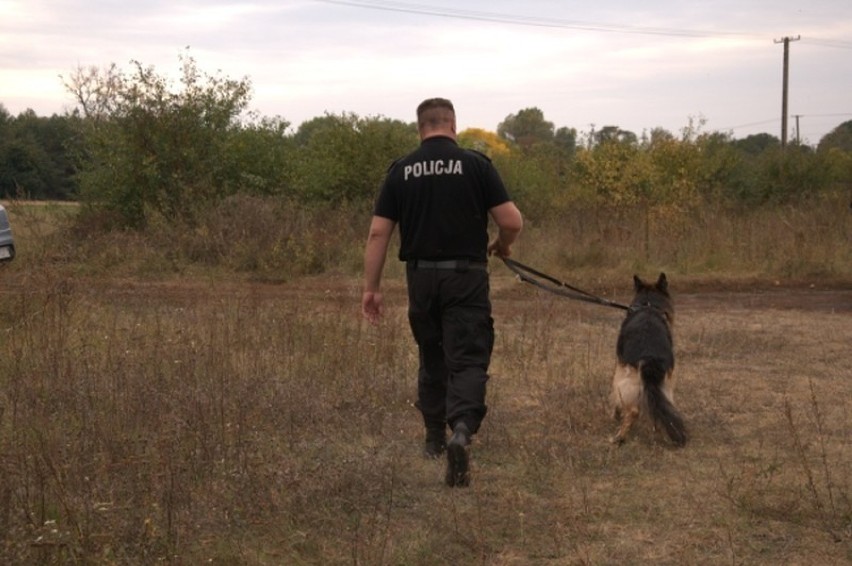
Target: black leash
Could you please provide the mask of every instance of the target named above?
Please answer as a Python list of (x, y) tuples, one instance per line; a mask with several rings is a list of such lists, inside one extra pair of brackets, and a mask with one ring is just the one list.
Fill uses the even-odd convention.
[[(521, 280), (531, 284), (549, 292), (577, 300), (608, 306), (625, 310), (631, 310), (628, 306), (599, 297), (570, 285), (555, 278), (509, 258), (501, 258), (507, 267), (515, 273)], [(535, 278), (536, 277), (547, 281), (558, 286), (557, 288), (546, 284)]]

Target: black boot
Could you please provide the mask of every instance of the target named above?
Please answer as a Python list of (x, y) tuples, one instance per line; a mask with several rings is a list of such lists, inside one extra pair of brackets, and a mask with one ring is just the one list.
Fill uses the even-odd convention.
[(447, 467), (445, 479), (447, 485), (451, 487), (467, 487), (470, 481), (469, 468), (469, 458), (470, 432), (468, 426), (462, 422), (458, 422), (453, 429), (453, 433), (447, 445)]
[(428, 428), (424, 445), (424, 455), (425, 457), (434, 459), (440, 457), (444, 452), (447, 446), (445, 428), (443, 427), (439, 429), (435, 428)]

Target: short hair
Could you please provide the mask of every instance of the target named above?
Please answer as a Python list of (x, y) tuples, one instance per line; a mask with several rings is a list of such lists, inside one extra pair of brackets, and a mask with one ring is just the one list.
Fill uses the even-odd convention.
[(455, 118), (455, 112), (453, 104), (450, 100), (443, 98), (431, 98), (425, 100), (418, 105), (417, 112), (418, 128), (422, 128), (425, 126), (432, 128), (438, 128), (445, 124), (452, 124)]

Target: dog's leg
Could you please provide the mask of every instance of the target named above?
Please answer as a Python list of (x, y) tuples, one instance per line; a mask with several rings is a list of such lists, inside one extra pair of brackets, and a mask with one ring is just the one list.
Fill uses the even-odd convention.
[(624, 364), (618, 363), (614, 372), (612, 382), (610, 397), (611, 412), (613, 420), (620, 421), (622, 417), (622, 408), (627, 404), (631, 402), (630, 397), (632, 393), (628, 384), (631, 380), (631, 367)]
[(610, 440), (614, 445), (624, 442), (629, 431), (639, 416), (642, 385), (639, 376), (638, 369), (628, 364), (619, 363), (614, 374), (611, 400), (613, 407), (613, 416), (616, 420), (620, 420), (620, 426), (618, 431)]
[(610, 396), (611, 414), (613, 421), (620, 422), (622, 415), (622, 411), (623, 399), (622, 399), (616, 382), (614, 381)]
[(621, 424), (617, 432), (610, 440), (611, 443), (616, 444), (622, 444), (625, 440), (630, 430), (638, 418), (640, 413), (638, 406), (631, 406), (622, 417)]
[(674, 396), (675, 380), (673, 371), (670, 370), (666, 375), (661, 388), (663, 393), (670, 403), (674, 406)]

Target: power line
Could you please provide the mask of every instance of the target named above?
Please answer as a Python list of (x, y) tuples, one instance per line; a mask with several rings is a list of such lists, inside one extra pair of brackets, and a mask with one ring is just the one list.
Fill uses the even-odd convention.
[(506, 14), (450, 8), (436, 8), (431, 6), (379, 0), (315, 0), (324, 3), (386, 11), (499, 23), (539, 27), (571, 29), (586, 31), (681, 37), (705, 38), (722, 36), (758, 39), (757, 35), (738, 32), (715, 31), (692, 29), (663, 28), (571, 20)]
[(816, 38), (807, 38), (807, 37), (803, 39), (807, 43), (820, 46), (837, 48), (844, 49), (848, 49), (852, 50), (852, 42), (848, 41), (826, 39)]
[[(385, 0), (315, 0), (323, 3), (376, 10), (497, 23), (538, 27), (569, 29), (586, 31), (679, 37), (704, 38), (717, 37), (737, 37), (745, 39), (763, 39), (763, 36), (755, 33), (712, 30), (670, 28), (606, 23), (589, 21), (549, 18), (451, 8), (440, 8), (427, 5)], [(852, 42), (848, 41), (823, 38), (807, 37), (804, 42), (813, 45), (842, 49), (852, 49)]]
[[(599, 22), (551, 18), (430, 6), (430, 5), (384, 0), (315, 0), (324, 3), (365, 9), (457, 19), (537, 27), (567, 29), (587, 31), (695, 38), (727, 37), (749, 39), (763, 39), (763, 37), (753, 33), (658, 27), (603, 23)], [(776, 41), (785, 45), (784, 89), (782, 104), (782, 146), (786, 139), (787, 50), (790, 42), (802, 39), (798, 36), (794, 38), (786, 37)], [(820, 38), (806, 38), (805, 42), (814, 45), (844, 49), (852, 49), (852, 42)], [(778, 122), (777, 118), (735, 126), (726, 129), (731, 130), (758, 125)], [(823, 116), (847, 116), (851, 114), (827, 114), (823, 115), (797, 115), (797, 118)]]
[[(721, 128), (718, 130), (723, 131), (730, 131), (762, 125), (771, 124), (775, 124), (779, 122), (781, 118), (771, 118), (773, 119), (768, 119)], [(802, 119), (807, 118), (826, 118), (847, 117), (852, 116), (852, 113), (830, 113), (828, 114), (796, 114), (795, 116)]]
[(832, 113), (830, 114), (815, 114), (799, 115), (802, 117), (814, 118), (831, 117), (839, 117), (852, 116), (852, 113)]
[(730, 130), (735, 130), (743, 128), (774, 123), (778, 122), (779, 118), (773, 118), (775, 119), (770, 119), (754, 122), (723, 128), (722, 129), (723, 131)]

